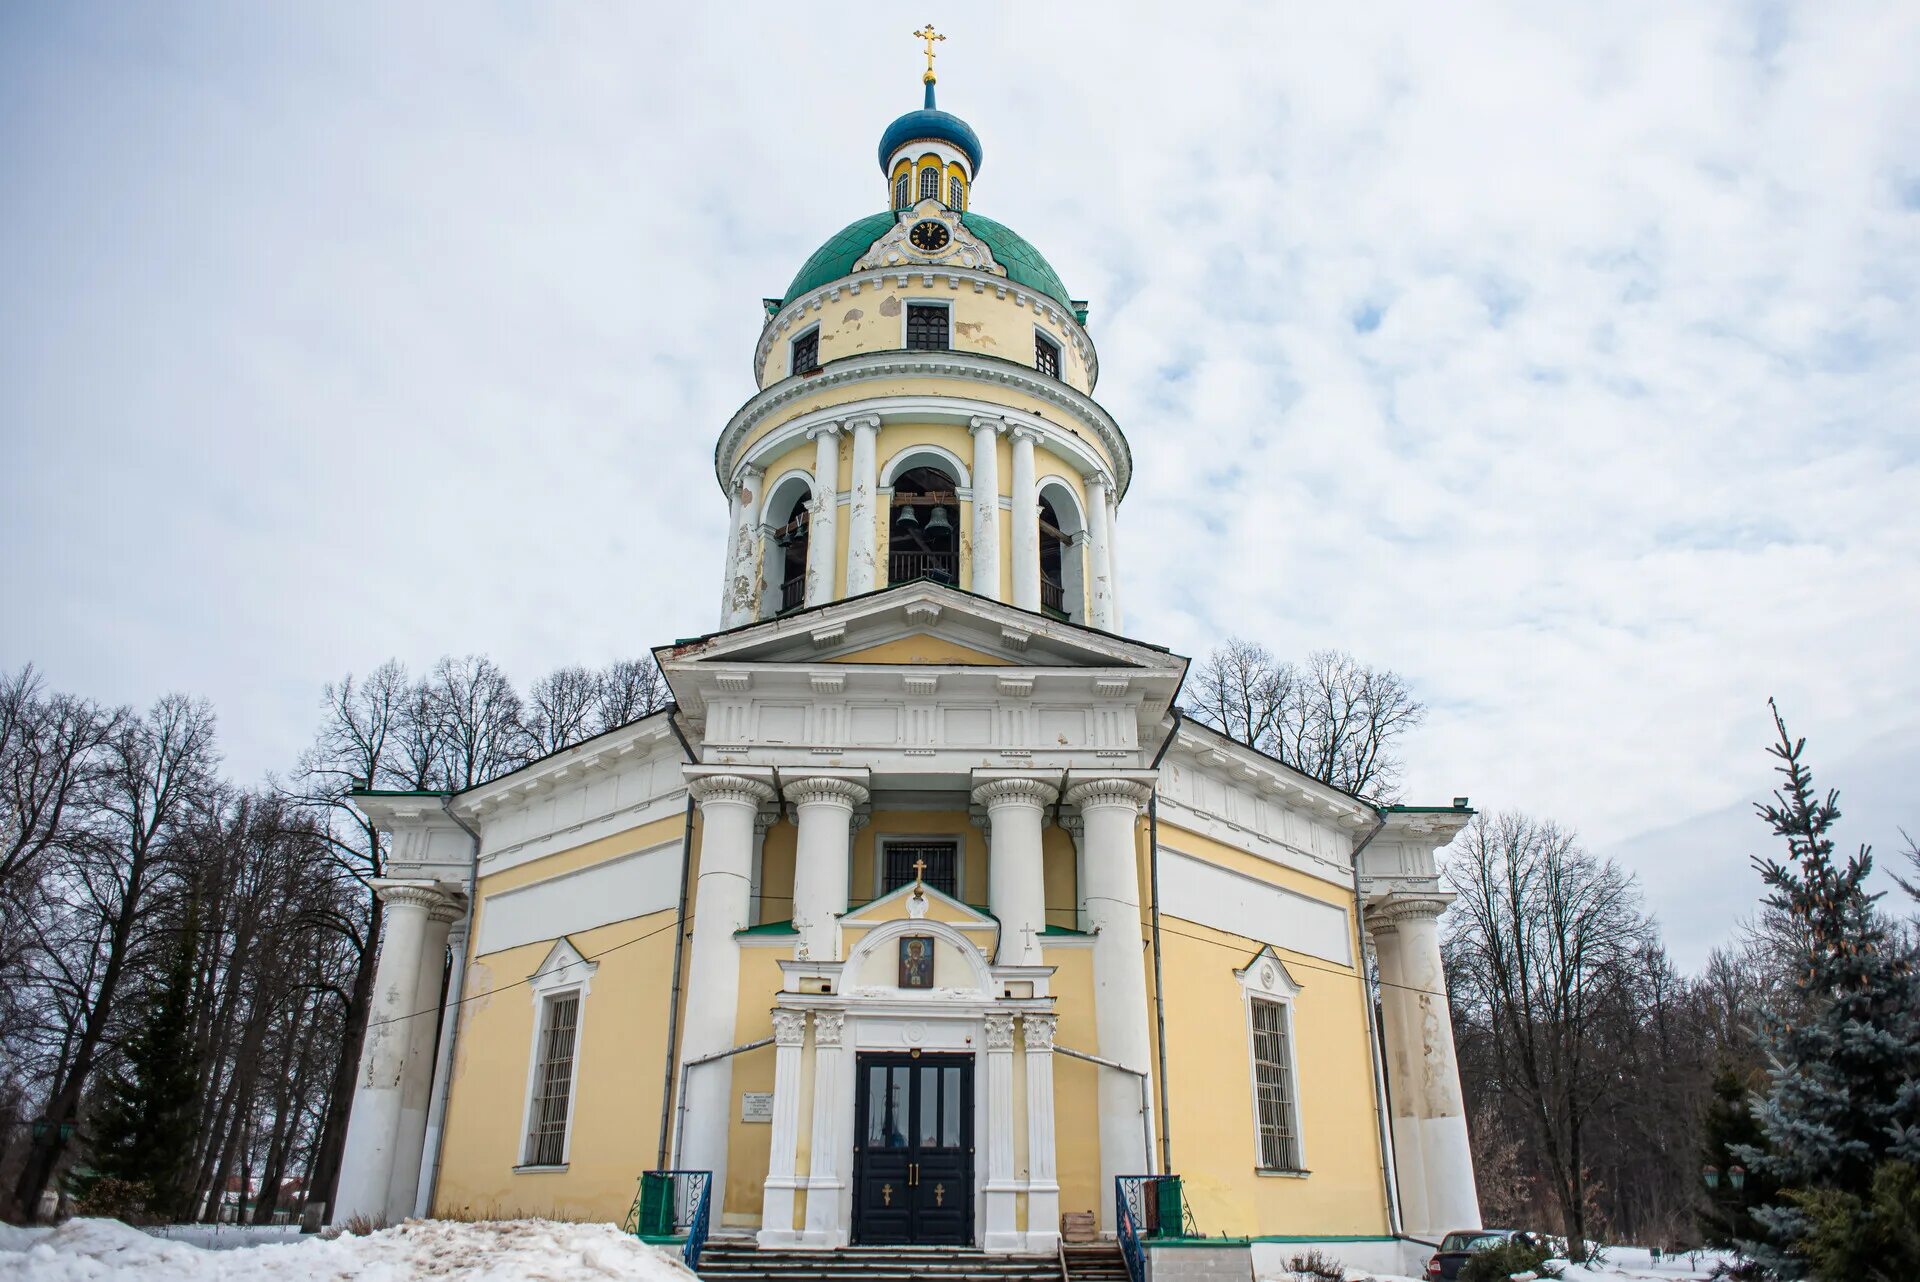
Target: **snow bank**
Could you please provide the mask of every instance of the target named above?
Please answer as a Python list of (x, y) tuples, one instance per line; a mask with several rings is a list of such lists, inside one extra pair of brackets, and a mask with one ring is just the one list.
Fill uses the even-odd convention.
[(10, 1229), (0, 1225), (0, 1282), (245, 1282), (269, 1278), (277, 1282), (412, 1282), (428, 1279), (464, 1282), (602, 1282), (606, 1279), (637, 1279), (641, 1282), (690, 1282), (693, 1276), (677, 1258), (624, 1234), (611, 1225), (528, 1220), (469, 1223), (414, 1221), (364, 1237), (307, 1238), (297, 1243), (211, 1250), (157, 1238), (112, 1220), (77, 1219), (53, 1229)]

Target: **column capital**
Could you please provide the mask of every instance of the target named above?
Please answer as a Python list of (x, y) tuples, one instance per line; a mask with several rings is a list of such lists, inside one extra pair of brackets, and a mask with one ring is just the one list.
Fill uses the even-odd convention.
[(754, 823), (755, 836), (763, 838), (766, 834), (781, 818), (781, 812), (777, 809), (761, 809), (756, 812)]
[(466, 915), (466, 905), (463, 897), (442, 894), (439, 898), (439, 902), (429, 908), (428, 917), (430, 922), (447, 926), (451, 929), (454, 925), (463, 921)]
[(775, 1041), (778, 1046), (799, 1046), (803, 1044), (806, 1020), (806, 1011), (797, 1009), (775, 1008), (771, 1013)]
[(865, 786), (851, 779), (837, 776), (807, 776), (786, 780), (783, 791), (786, 800), (796, 806), (815, 804), (835, 805), (850, 811), (870, 800), (870, 792)]
[(1077, 812), (1063, 812), (1058, 815), (1056, 822), (1057, 826), (1070, 834), (1077, 840), (1084, 834), (1084, 818)]
[(1096, 471), (1085, 474), (1082, 479), (1086, 486), (1091, 490), (1099, 490), (1103, 496), (1110, 495), (1115, 488), (1113, 480), (1101, 471)]
[(747, 774), (725, 772), (689, 776), (688, 790), (702, 808), (710, 804), (734, 804), (759, 806), (776, 800), (776, 794), (768, 782)]
[(815, 1038), (817, 1046), (837, 1046), (841, 1044), (845, 1013), (841, 1011), (815, 1010), (814, 1015)]
[(765, 477), (765, 469), (761, 465), (751, 462), (743, 462), (736, 470), (736, 476), (738, 483), (748, 485), (756, 484)]
[(1013, 1014), (1009, 1012), (988, 1012), (984, 1018), (984, 1025), (986, 1048), (990, 1051), (1012, 1051)]
[(1010, 439), (1015, 442), (1038, 443), (1042, 438), (1040, 431), (1033, 426), (1023, 423), (1012, 423), (1007, 425), (1007, 433)]
[(1096, 807), (1127, 807), (1137, 813), (1152, 796), (1153, 786), (1149, 779), (1126, 776), (1107, 776), (1088, 779), (1071, 779), (1065, 799), (1083, 811)]
[(1022, 805), (1040, 809), (1052, 804), (1059, 798), (1059, 792), (1051, 783), (1036, 777), (1007, 777), (987, 780), (976, 785), (971, 792), (972, 801), (987, 808), (989, 812), (1002, 807)]
[(1392, 897), (1368, 903), (1365, 909), (1365, 925), (1370, 934), (1378, 934), (1395, 931), (1404, 923), (1436, 920), (1448, 907), (1455, 896), (1448, 893), (1435, 893)]
[(878, 431), (882, 425), (881, 419), (877, 414), (852, 415), (839, 421), (846, 430), (865, 430)]
[(838, 437), (844, 430), (843, 422), (839, 420), (829, 420), (808, 428), (805, 434), (805, 439), (812, 440), (827, 436)]
[(415, 908), (430, 911), (444, 903), (447, 897), (438, 887), (437, 883), (430, 881), (387, 879), (376, 879), (371, 884), (380, 902), (390, 906)]
[(969, 419), (969, 432), (976, 434), (987, 431), (997, 434), (1008, 430), (1008, 423), (1002, 418), (990, 416), (975, 416)]
[(1023, 1026), (1026, 1049), (1030, 1052), (1049, 1052), (1053, 1051), (1057, 1019), (1056, 1015), (1030, 1013), (1023, 1016)]

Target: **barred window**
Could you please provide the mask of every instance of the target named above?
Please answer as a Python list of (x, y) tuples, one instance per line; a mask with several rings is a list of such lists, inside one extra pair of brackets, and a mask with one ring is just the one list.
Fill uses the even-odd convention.
[(955, 210), (964, 210), (964, 185), (962, 180), (958, 175), (950, 176), (948, 187), (949, 192), (948, 205)]
[(1288, 1171), (1300, 1169), (1288, 1013), (1284, 1003), (1251, 998), (1252, 1050), (1260, 1169)]
[[(892, 842), (885, 846), (883, 894), (923, 879), (926, 886), (952, 897), (958, 896), (957, 872), (958, 854), (957, 844), (952, 842)], [(916, 870), (917, 864), (923, 867), (924, 873)]]
[(940, 171), (932, 166), (920, 170), (919, 193), (919, 199), (938, 199), (940, 192)]
[(894, 186), (894, 208), (899, 209), (904, 208), (908, 205), (909, 185), (909, 176), (903, 172), (897, 179)]
[(1059, 377), (1061, 349), (1058, 345), (1043, 335), (1036, 334), (1036, 367), (1038, 371), (1051, 377)]
[(808, 373), (819, 368), (819, 332), (817, 327), (793, 341), (791, 371), (794, 374)]
[(529, 1128), (525, 1150), (526, 1166), (556, 1166), (565, 1163), (579, 1008), (579, 993), (570, 991), (544, 1000), (537, 1044)]
[(948, 309), (941, 305), (909, 304), (907, 311), (906, 342), (907, 349), (926, 350), (944, 350), (949, 347), (948, 326)]

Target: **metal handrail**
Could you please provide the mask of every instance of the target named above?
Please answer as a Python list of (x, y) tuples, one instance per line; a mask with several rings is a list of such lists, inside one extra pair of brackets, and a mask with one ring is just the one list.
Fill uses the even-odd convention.
[[(634, 1201), (622, 1226), (623, 1230), (643, 1240), (662, 1244), (681, 1240), (684, 1224), (684, 1237), (681, 1254), (689, 1269), (696, 1269), (709, 1232), (712, 1172), (704, 1170), (674, 1170), (647, 1171), (642, 1174)], [(672, 1214), (667, 1233), (648, 1232), (660, 1226), (643, 1222), (643, 1209), (649, 1182), (669, 1184), (667, 1195)]]
[(1131, 1282), (1145, 1282), (1145, 1262), (1140, 1240), (1140, 1227), (1134, 1216), (1125, 1185), (1128, 1177), (1115, 1177), (1115, 1213), (1116, 1235)]

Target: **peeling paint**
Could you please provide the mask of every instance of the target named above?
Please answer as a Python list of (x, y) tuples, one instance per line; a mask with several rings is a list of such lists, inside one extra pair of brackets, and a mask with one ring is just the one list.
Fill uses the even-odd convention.
[(842, 324), (855, 322), (863, 318), (864, 314), (860, 308), (855, 307), (847, 310), (843, 317)]
[(890, 295), (882, 301), (878, 310), (880, 315), (889, 317), (898, 316), (901, 311), (901, 305), (899, 299), (896, 295)]

